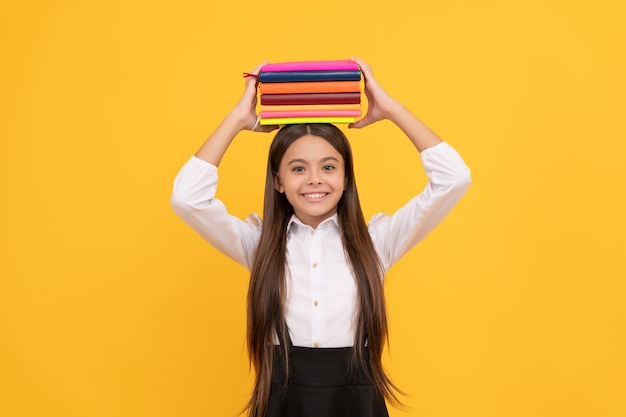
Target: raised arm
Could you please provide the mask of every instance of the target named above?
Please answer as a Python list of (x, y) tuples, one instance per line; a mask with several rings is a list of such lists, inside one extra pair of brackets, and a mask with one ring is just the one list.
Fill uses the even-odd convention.
[[(238, 133), (245, 129), (266, 132), (274, 130), (277, 126), (258, 126), (256, 112), (256, 77), (247, 77), (244, 92), (236, 107), (231, 111), (190, 160), (182, 168), (175, 179), (171, 201), (174, 211), (191, 227), (214, 247), (249, 269), (255, 252), (261, 229), (261, 220), (256, 216), (251, 216), (245, 221), (229, 214), (224, 204), (215, 197), (218, 182), (217, 167), (229, 146)], [(252, 74), (258, 74), (263, 63), (253, 70)]]
[[(264, 125), (258, 125), (257, 120), (256, 108), (257, 98), (257, 78), (253, 77), (247, 77), (246, 79), (244, 92), (240, 100), (231, 112), (227, 115), (216, 129), (209, 137), (196, 153), (195, 156), (218, 167), (221, 160), (229, 146), (238, 133), (244, 130), (252, 130), (262, 132), (270, 132), (278, 128), (278, 126)], [(265, 62), (257, 66), (250, 74), (254, 75), (258, 75)]]
[(368, 99), (368, 112), (364, 117), (348, 127), (361, 128), (381, 120), (388, 119), (398, 126), (411, 141), (420, 153), (429, 182), (420, 193), (392, 215), (378, 214), (370, 221), (369, 230), (385, 269), (389, 268), (437, 226), (452, 209), (464, 194), (471, 183), (471, 172), (459, 154), (449, 144), (445, 143), (430, 129), (401, 104), (386, 93), (374, 78), (370, 66), (360, 59), (354, 59), (360, 66), (365, 79), (365, 93)]
[(368, 112), (363, 118), (348, 126), (351, 128), (361, 128), (381, 120), (388, 119), (398, 126), (412, 142), (419, 152), (440, 143), (441, 139), (429, 128), (400, 103), (386, 93), (374, 78), (371, 68), (367, 63), (358, 58), (354, 58), (361, 68), (365, 81), (365, 93), (368, 100)]

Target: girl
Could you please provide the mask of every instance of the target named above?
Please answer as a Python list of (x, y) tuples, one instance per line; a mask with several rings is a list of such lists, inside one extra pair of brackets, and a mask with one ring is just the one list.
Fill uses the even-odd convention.
[[(278, 127), (256, 125), (256, 79), (247, 78), (244, 94), (235, 107), (179, 173), (175, 181), (172, 202), (175, 212), (212, 245), (251, 271), (248, 295), (248, 320), (247, 341), (250, 360), (255, 370), (255, 385), (247, 408), (249, 417), (388, 417), (385, 400), (397, 405), (399, 392), (384, 372), (381, 361), (387, 330), (383, 284), (384, 273), (402, 256), (438, 224), (462, 196), (471, 182), (469, 170), (458, 153), (441, 139), (380, 87), (366, 62), (356, 59), (363, 73), (368, 104), (367, 114), (349, 128), (361, 128), (386, 118), (396, 124), (420, 152), (429, 182), (423, 191), (391, 216), (379, 214), (366, 224), (360, 206), (354, 175), (350, 145), (340, 129), (328, 124), (288, 125), (279, 130), (271, 144), (267, 166), (263, 223), (255, 214), (244, 221), (229, 215), (223, 204), (215, 198), (218, 166), (229, 145), (241, 130), (268, 132)], [(259, 74), (262, 63), (251, 74)]]

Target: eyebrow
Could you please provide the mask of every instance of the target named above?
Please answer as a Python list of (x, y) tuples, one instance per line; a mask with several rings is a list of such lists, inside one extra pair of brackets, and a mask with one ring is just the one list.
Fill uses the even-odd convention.
[[(302, 158), (294, 158), (287, 163), (287, 165), (290, 165), (294, 163), (301, 163), (306, 164), (309, 162), (308, 161)], [(336, 158), (331, 156), (323, 158), (318, 162), (320, 163), (324, 163), (330, 160), (337, 162), (339, 162), (340, 161)]]

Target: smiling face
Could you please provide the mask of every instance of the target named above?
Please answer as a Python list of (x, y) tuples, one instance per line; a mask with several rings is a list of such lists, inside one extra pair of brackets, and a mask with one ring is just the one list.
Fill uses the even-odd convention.
[(327, 141), (322, 137), (311, 135), (305, 135), (293, 142), (286, 151), (280, 163), (279, 169), (274, 178), (275, 189), (284, 194), (294, 210), (295, 215), (304, 223), (314, 228), (322, 221), (336, 213), (338, 204), (343, 194), (345, 182), (345, 171), (344, 160), (340, 153)]

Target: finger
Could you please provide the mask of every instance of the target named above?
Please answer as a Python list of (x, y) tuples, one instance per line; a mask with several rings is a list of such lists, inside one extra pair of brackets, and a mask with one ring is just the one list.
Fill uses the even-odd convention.
[(264, 128), (263, 132), (269, 133), (280, 128), (278, 125), (271, 125), (269, 126), (264, 126)]
[(370, 124), (370, 123), (367, 116), (355, 122), (348, 125), (348, 128), (353, 129), (360, 129)]
[(244, 78), (250, 78), (248, 77), (256, 78), (260, 72), (260, 71), (262, 68), (266, 63), (267, 62), (264, 62), (256, 66), (251, 72), (243, 72)]
[(256, 66), (250, 73), (251, 74), (258, 75), (260, 72), (263, 66), (267, 64), (267, 61), (264, 61)]
[(268, 133), (273, 131), (280, 128), (279, 127), (278, 125), (259, 125), (255, 131), (260, 132)]
[(252, 85), (254, 88), (256, 94), (256, 88), (258, 84), (258, 77), (257, 77), (261, 70), (263, 66), (267, 64), (267, 61), (264, 61), (256, 66), (249, 74), (253, 76), (246, 76), (246, 91), (251, 90), (252, 90)]
[(351, 58), (351, 60), (352, 60), (358, 64), (362, 72), (365, 79), (366, 80), (373, 79), (373, 72), (370, 66), (365, 61), (360, 58)]
[(279, 128), (279, 126), (277, 125), (265, 125), (260, 123), (261, 119), (260, 115), (256, 116), (256, 120), (253, 125), (249, 130), (256, 132), (270, 132)]

